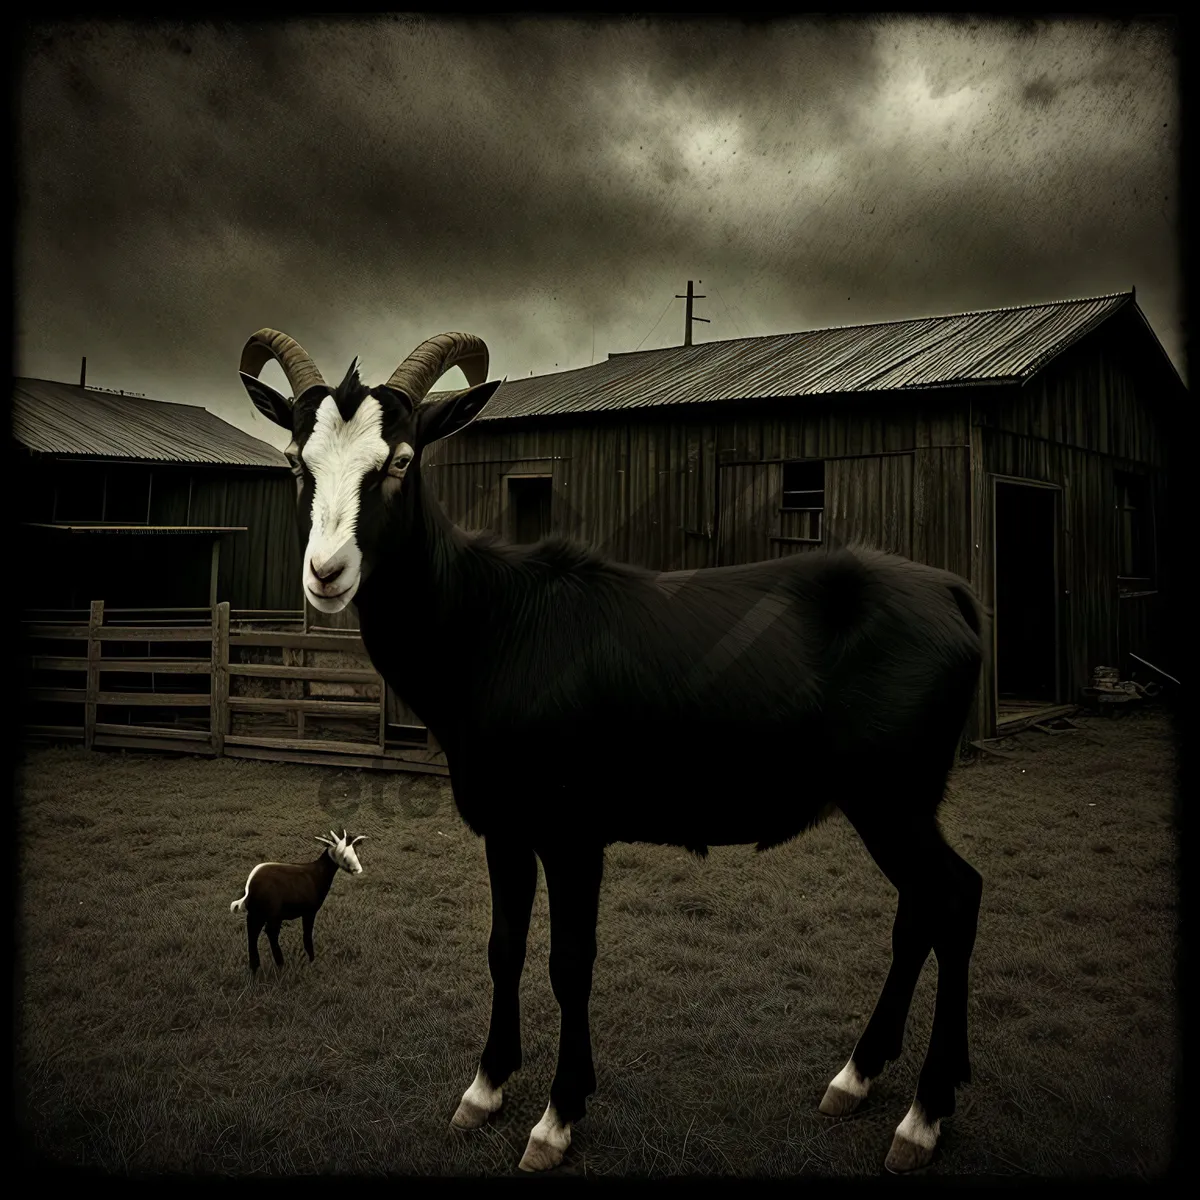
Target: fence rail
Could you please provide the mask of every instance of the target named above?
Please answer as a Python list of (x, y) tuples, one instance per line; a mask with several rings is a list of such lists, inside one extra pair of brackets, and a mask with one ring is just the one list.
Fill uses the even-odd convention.
[[(82, 688), (30, 681), (26, 689), (27, 701), (80, 707), (79, 724), (26, 723), (25, 734), (35, 740), (81, 739), (85, 747), (165, 749), (208, 755), (447, 774), (445, 756), (428, 731), (404, 725), (407, 738), (425, 737), (426, 745), (399, 745), (389, 736), (387, 686), (375, 669), (312, 665), (304, 660), (309, 653), (339, 652), (367, 657), (358, 633), (284, 631), (253, 628), (253, 623), (290, 624), (290, 613), (242, 614), (232, 633), (230, 607), (226, 602), (209, 609), (178, 610), (170, 624), (147, 618), (147, 610), (107, 610), (100, 601), (93, 602), (83, 623), (77, 611), (54, 614), (44, 611), (23, 624), (29, 650), (26, 661), (35, 676), (70, 674), (87, 680)], [(306, 735), (306, 718), (349, 718), (372, 723), (373, 736), (359, 740)], [(269, 736), (237, 732), (232, 726), (234, 714), (283, 716), (295, 729), (295, 736)], [(378, 688), (378, 697), (309, 696), (310, 684), (354, 685)], [(155, 710), (172, 715), (125, 724), (100, 719), (102, 709)], [(297, 695), (264, 696), (236, 694), (237, 681), (274, 681)], [(150, 688), (101, 686), (101, 677), (112, 673), (150, 677)], [(84, 642), (84, 654), (43, 653), (39, 643)], [(279, 650), (284, 664), (240, 660), (241, 651)], [(170, 647), (209, 643), (210, 655), (170, 656)], [(112, 652), (132, 642), (146, 645), (146, 656)], [(208, 729), (194, 728), (199, 709), (207, 712)], [(183, 690), (189, 678), (197, 676), (203, 691)]]

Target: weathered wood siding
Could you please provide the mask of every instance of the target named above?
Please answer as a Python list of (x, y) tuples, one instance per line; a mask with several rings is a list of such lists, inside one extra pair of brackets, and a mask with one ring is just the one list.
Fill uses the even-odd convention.
[[(1051, 484), (1060, 489), (1058, 541), (1062, 701), (1075, 702), (1097, 666), (1106, 665), (1128, 670), (1130, 650), (1153, 662), (1161, 649), (1160, 605), (1171, 580), (1170, 544), (1164, 539), (1169, 448), (1162, 428), (1162, 405), (1180, 400), (1160, 372), (1140, 364), (1125, 330), (1118, 326), (1093, 335), (1023, 387), (976, 394), (972, 404), (974, 474), (972, 482), (973, 526), (971, 579), (985, 605), (994, 606), (994, 487), (997, 476)], [(1149, 485), (1156, 526), (1157, 569), (1152, 588), (1123, 596), (1119, 590), (1115, 471), (1142, 475)], [(982, 690), (988, 716), (994, 703), (994, 666), (989, 656)]]
[(965, 573), (969, 567), (967, 411), (961, 401), (944, 392), (939, 395), (794, 401), (765, 405), (629, 413), (598, 418), (473, 425), (428, 453), (427, 477), (452, 518), (460, 525), (505, 533), (506, 476), (524, 472), (549, 474), (553, 481), (551, 521), (554, 532), (582, 539), (620, 560), (662, 571), (752, 561), (810, 548), (785, 539), (797, 533), (780, 509), (783, 461), (821, 458), (826, 464), (826, 540), (853, 540), (906, 554)]

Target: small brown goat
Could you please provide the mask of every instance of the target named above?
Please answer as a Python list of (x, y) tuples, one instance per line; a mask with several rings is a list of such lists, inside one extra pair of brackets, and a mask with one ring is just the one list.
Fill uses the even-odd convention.
[(340, 838), (331, 830), (332, 840), (322, 837), (314, 839), (328, 847), (316, 861), (301, 864), (261, 863), (250, 872), (244, 895), (230, 905), (231, 913), (246, 913), (250, 971), (257, 971), (260, 964), (257, 941), (265, 925), (275, 965), (282, 967), (284, 962), (278, 939), (282, 921), (302, 919), (304, 947), (311, 963), (315, 956), (312, 936), (315, 917), (325, 899), (338, 868), (357, 876), (362, 870), (354, 846), (368, 835), (360, 835), (348, 841), (345, 830)]

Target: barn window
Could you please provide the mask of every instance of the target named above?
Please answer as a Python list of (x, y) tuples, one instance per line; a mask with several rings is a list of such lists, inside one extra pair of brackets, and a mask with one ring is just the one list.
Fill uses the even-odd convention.
[(1151, 581), (1154, 573), (1154, 553), (1153, 520), (1148, 484), (1145, 477), (1119, 472), (1115, 476), (1118, 550), (1118, 576), (1119, 580)]
[(518, 476), (508, 478), (508, 503), (509, 535), (510, 540), (517, 543), (534, 543), (549, 535), (551, 510), (552, 480), (549, 476)]
[(146, 524), (148, 519), (151, 484), (151, 471), (140, 463), (110, 467), (107, 474), (104, 521), (121, 524)]
[(95, 463), (79, 462), (64, 462), (59, 468), (57, 474), (54, 518), (56, 522), (91, 522), (104, 520), (105, 492), (105, 468)]
[(820, 460), (804, 460), (784, 463), (782, 469), (781, 533), (789, 539), (804, 541), (819, 542), (823, 539), (823, 517), (825, 505), (825, 462)]

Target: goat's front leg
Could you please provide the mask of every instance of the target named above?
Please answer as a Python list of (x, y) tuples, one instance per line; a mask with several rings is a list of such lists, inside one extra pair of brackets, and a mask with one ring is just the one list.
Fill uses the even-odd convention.
[(492, 927), (488, 947), (488, 958), (493, 987), (492, 1007), (489, 1032), (476, 1078), (463, 1096), (451, 1123), (462, 1130), (481, 1127), (502, 1105), (501, 1087), (522, 1063), (519, 1003), (519, 987), (525, 959), (530, 918), (537, 879), (537, 862), (532, 848), (488, 836), (485, 843), (492, 898)]
[(603, 845), (539, 846), (548, 887), (551, 924), (550, 979), (561, 1013), (559, 1055), (548, 1106), (539, 1124), (532, 1131), (519, 1167), (527, 1171), (547, 1170), (559, 1165), (571, 1141), (571, 1126), (585, 1115), (587, 1098), (595, 1091), (596, 1083), (589, 1027), (589, 1003), (596, 949), (596, 927), (604, 854)]
[(313, 940), (313, 929), (315, 918), (315, 913), (306, 913), (302, 915), (303, 937), (303, 945), (310, 962), (314, 961), (315, 955)]

